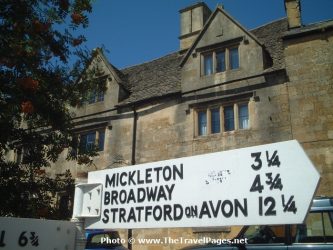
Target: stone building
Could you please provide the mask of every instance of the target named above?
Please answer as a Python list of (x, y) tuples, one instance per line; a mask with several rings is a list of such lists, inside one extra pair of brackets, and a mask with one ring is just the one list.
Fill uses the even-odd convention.
[[(52, 171), (59, 173), (69, 168), (78, 181), (84, 181), (88, 171), (163, 160), (295, 139), (299, 141), (320, 173), (322, 178), (316, 195), (333, 195), (333, 21), (326, 21), (305, 26), (301, 22), (300, 4), (298, 0), (284, 0), (287, 17), (248, 31), (220, 6), (211, 11), (205, 3), (197, 3), (180, 11), (181, 30), (179, 51), (149, 62), (119, 70), (107, 60), (101, 51), (96, 49), (91, 64), (98, 64), (105, 74), (101, 79), (107, 83), (107, 90), (104, 94), (93, 93), (84, 107), (76, 110), (76, 130), (86, 148), (96, 143), (100, 150), (99, 156), (95, 157), (93, 166), (89, 168), (60, 159)], [(196, 229), (170, 229), (133, 230), (134, 236), (157, 237), (161, 236), (180, 237), (201, 237), (204, 233), (218, 237), (229, 237), (237, 232), (238, 228)], [(165, 246), (158, 245), (156, 249), (177, 249), (179, 245)], [(154, 246), (144, 247), (134, 244), (134, 249), (154, 249)]]

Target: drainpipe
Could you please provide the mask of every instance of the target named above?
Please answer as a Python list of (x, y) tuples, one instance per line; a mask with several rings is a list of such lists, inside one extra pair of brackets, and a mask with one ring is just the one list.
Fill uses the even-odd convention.
[[(136, 139), (137, 127), (137, 123), (138, 115), (136, 111), (136, 109), (133, 105), (133, 124), (132, 141), (132, 151), (131, 164), (134, 165), (136, 164), (135, 158), (136, 152)], [(128, 249), (131, 250), (132, 250), (132, 229), (128, 229)]]

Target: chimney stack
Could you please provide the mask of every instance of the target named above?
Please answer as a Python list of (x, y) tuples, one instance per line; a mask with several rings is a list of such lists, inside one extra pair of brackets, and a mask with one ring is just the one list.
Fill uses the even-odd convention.
[(189, 48), (192, 44), (202, 29), (210, 15), (211, 11), (207, 5), (202, 2), (193, 5), (185, 8), (179, 11), (180, 15), (180, 50), (184, 50)]
[(290, 30), (291, 29), (301, 27), (302, 23), (301, 22), (301, 5), (300, 0), (285, 0), (284, 2), (288, 20), (288, 25)]

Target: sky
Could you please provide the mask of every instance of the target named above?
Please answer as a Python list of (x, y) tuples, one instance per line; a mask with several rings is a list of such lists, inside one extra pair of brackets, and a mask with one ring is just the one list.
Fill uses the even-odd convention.
[[(179, 49), (180, 20), (179, 15), (179, 10), (198, 2), (194, 0), (94, 0), (93, 5), (93, 11), (89, 16), (89, 27), (81, 32), (87, 37), (86, 46), (91, 50), (97, 47), (104, 47), (105, 51), (105, 55), (111, 63), (120, 69), (150, 61), (176, 51)], [(206, 0), (205, 2), (213, 12), (218, 4), (222, 4), (227, 12), (247, 29), (252, 29), (258, 27), (275, 20), (285, 17), (284, 0)], [(301, 0), (302, 16), (302, 20), (303, 24), (308, 24), (329, 19), (333, 19), (333, 0)]]

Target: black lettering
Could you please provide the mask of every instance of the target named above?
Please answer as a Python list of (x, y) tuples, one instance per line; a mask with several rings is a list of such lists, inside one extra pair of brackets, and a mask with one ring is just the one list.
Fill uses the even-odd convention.
[(243, 216), (247, 217), (248, 215), (247, 203), (247, 199), (245, 197), (243, 200), (243, 205), (236, 199), (234, 200), (235, 212), (235, 216), (238, 217), (238, 211), (240, 210), (242, 212)]
[(105, 184), (105, 188), (109, 188), (107, 187), (110, 186), (115, 187), (115, 178), (116, 174), (113, 174), (111, 178), (111, 180), (108, 174), (106, 175)]
[(129, 215), (127, 221), (128, 222), (130, 222), (132, 219), (135, 223), (136, 221), (135, 211), (133, 207), (132, 208), (131, 206)]
[(119, 208), (119, 222), (121, 223), (122, 222), (126, 222), (125, 218), (126, 212), (127, 211), (123, 208)]
[(172, 213), (172, 207), (169, 205), (164, 205), (164, 221), (167, 221), (167, 216), (170, 221), (174, 220), (172, 218), (171, 211)]
[(162, 167), (157, 167), (155, 168), (154, 169), (155, 173), (156, 171), (156, 182), (159, 183), (160, 177), (159, 179), (160, 175), (160, 171), (162, 170)]
[(146, 192), (148, 200), (149, 201), (154, 201), (156, 200), (157, 190), (157, 186), (153, 187), (155, 188), (152, 187), (148, 188), (150, 187), (146, 187)]
[(198, 215), (198, 207), (196, 206), (191, 206), (191, 211), (192, 217), (197, 217)]
[[(179, 204), (174, 204), (174, 217), (173, 215), (174, 221), (176, 221), (181, 220), (183, 216), (183, 207)], [(180, 212), (178, 213), (177, 214), (177, 209)]]
[(266, 206), (270, 205), (269, 206), (266, 212), (265, 211), (265, 216), (276, 216), (275, 203), (275, 199), (272, 197), (266, 197), (264, 200), (264, 205)]
[(121, 190), (119, 194), (119, 200), (121, 204), (122, 204), (126, 203), (127, 197), (127, 195), (126, 190)]
[(173, 180), (176, 180), (176, 176), (177, 176), (181, 179), (183, 179), (183, 165), (181, 162), (180, 167), (180, 169), (178, 169), (176, 165), (173, 165)]
[(113, 190), (112, 192), (111, 190), (111, 205), (118, 204), (118, 191)]
[(116, 215), (118, 211), (118, 208), (111, 208), (110, 211), (112, 214), (112, 222), (115, 223), (116, 221)]
[(145, 219), (146, 223), (148, 220), (148, 216), (150, 216), (152, 214), (151, 209), (152, 211), (152, 206), (146, 206), (145, 209)]
[(104, 205), (106, 205), (110, 204), (110, 192), (105, 192), (104, 195)]
[[(229, 200), (224, 200), (221, 207), (222, 213), (224, 216), (224, 217), (228, 218), (232, 216), (233, 212), (233, 205), (231, 201)], [(228, 212), (226, 207), (228, 206), (229, 207), (228, 211), (229, 210)]]
[(264, 187), (261, 183), (260, 175), (258, 175), (260, 174), (256, 175), (255, 179), (250, 189), (250, 192), (255, 192), (259, 191), (257, 192), (262, 193), (262, 191), (264, 188)]
[(135, 190), (131, 189), (129, 191), (127, 202), (128, 204), (131, 200), (132, 201), (135, 203), (136, 201), (134, 193), (134, 191)]
[(151, 172), (152, 172), (152, 168), (148, 168), (147, 170), (146, 168), (146, 175), (145, 180), (146, 178), (146, 183), (152, 183)]
[(129, 185), (131, 185), (131, 182), (133, 185), (137, 185), (136, 184), (134, 180), (134, 178), (136, 171), (133, 171), (129, 173), (128, 184)]
[(157, 201), (159, 201), (163, 198), (165, 200), (167, 200), (167, 197), (165, 192), (163, 186), (161, 186), (160, 185), (159, 190), (157, 198)]
[(103, 223), (106, 224), (109, 222), (109, 210), (107, 209), (105, 209), (103, 213), (104, 216), (102, 220)]
[(154, 207), (153, 212), (154, 219), (157, 221), (160, 221), (162, 217), (162, 210), (161, 206), (158, 206), (158, 205)]
[(144, 207), (143, 206), (140, 206), (135, 208), (137, 210), (138, 214), (137, 219), (138, 217), (138, 222), (141, 222), (141, 213), (144, 209)]
[(251, 153), (251, 157), (256, 159), (253, 160), (258, 164), (254, 165), (254, 164), (251, 165), (252, 169), (257, 170), (259, 170), (262, 166), (262, 162), (260, 158), (261, 154), (261, 152), (254, 152), (256, 153)]
[(141, 174), (140, 170), (137, 170), (137, 184), (144, 184), (144, 180), (140, 178), (142, 177), (141, 176), (140, 172)]
[[(120, 175), (120, 185), (122, 186), (126, 186), (127, 185), (126, 178), (128, 174), (126, 173), (128, 172), (122, 172)], [(123, 180), (124, 178), (125, 176), (125, 180)]]
[(221, 200), (219, 200), (216, 206), (215, 205), (215, 209), (212, 201), (209, 201), (211, 211), (212, 211), (214, 217), (216, 218), (218, 215), (219, 209), (221, 205)]
[(201, 207), (200, 213), (199, 216), (200, 220), (204, 215), (208, 216), (208, 218), (211, 218), (211, 213), (210, 215), (209, 209), (207, 204), (208, 203), (204, 201)]
[(168, 200), (172, 200), (172, 193), (174, 189), (175, 185), (176, 184), (172, 184), (170, 188), (168, 185), (165, 185), (165, 187), (168, 193)]
[(163, 169), (163, 177), (165, 181), (169, 181), (172, 177), (172, 175), (171, 168), (169, 166), (165, 166)]
[(144, 188), (138, 188), (137, 191), (137, 202), (140, 203), (144, 201), (146, 196), (146, 193)]

